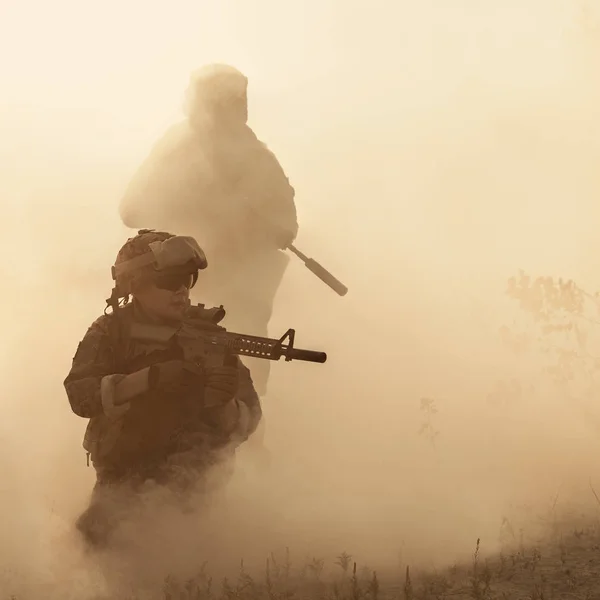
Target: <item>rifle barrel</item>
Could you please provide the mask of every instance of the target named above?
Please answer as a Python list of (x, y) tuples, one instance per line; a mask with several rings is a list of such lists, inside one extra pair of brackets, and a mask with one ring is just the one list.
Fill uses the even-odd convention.
[(292, 244), (289, 244), (288, 249), (302, 260), (307, 268), (322, 281), (338, 294), (341, 296), (345, 296), (348, 291), (347, 287), (335, 277), (319, 263), (313, 259), (309, 258), (300, 251)]

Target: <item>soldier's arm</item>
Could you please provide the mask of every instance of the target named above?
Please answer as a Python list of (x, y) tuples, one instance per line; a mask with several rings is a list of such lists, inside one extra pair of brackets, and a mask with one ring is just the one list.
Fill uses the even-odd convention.
[(147, 391), (148, 381), (148, 368), (129, 375), (115, 373), (112, 347), (108, 322), (111, 317), (104, 316), (99, 318), (92, 324), (79, 344), (69, 373), (64, 381), (64, 385), (71, 408), (75, 414), (84, 418), (91, 418), (104, 414), (112, 418), (118, 418), (129, 409), (129, 400)]
[(237, 393), (225, 404), (209, 409), (206, 416), (209, 423), (220, 430), (229, 437), (230, 441), (238, 445), (246, 440), (255, 432), (262, 417), (262, 411), (258, 395), (254, 387), (249, 370), (238, 357), (236, 357), (239, 373)]
[(112, 357), (110, 345), (110, 339), (104, 319), (101, 317), (92, 324), (79, 344), (73, 359), (71, 369), (64, 382), (66, 392), (72, 411), (79, 416), (86, 418), (92, 418), (103, 413), (101, 394), (101, 382), (104, 377), (112, 373)]
[(238, 392), (236, 398), (240, 415), (238, 427), (243, 438), (246, 439), (255, 432), (262, 418), (262, 409), (259, 397), (254, 386), (249, 370), (238, 357), (238, 363), (240, 372), (240, 376)]
[(288, 234), (291, 244), (297, 235), (298, 229), (297, 211), (295, 201), (295, 190), (291, 184), (284, 170), (275, 155), (264, 143), (260, 142), (261, 146), (261, 175), (265, 178), (263, 183), (265, 192), (261, 199), (262, 203), (260, 207), (261, 212), (274, 226), (283, 230)]

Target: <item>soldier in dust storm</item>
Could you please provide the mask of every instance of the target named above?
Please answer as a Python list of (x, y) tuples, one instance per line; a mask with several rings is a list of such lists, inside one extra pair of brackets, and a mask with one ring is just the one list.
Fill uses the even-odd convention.
[(261, 419), (262, 411), (249, 371), (237, 356), (230, 366), (201, 367), (187, 360), (175, 337), (166, 348), (157, 347), (148, 335), (136, 336), (135, 332), (150, 330), (153, 325), (180, 326), (192, 311), (211, 327), (217, 327), (218, 312), (190, 306), (189, 293), (208, 261), (194, 238), (146, 230), (127, 241), (118, 254), (112, 273), (116, 283), (108, 304), (112, 308), (92, 324), (79, 344), (69, 373), (64, 383), (73, 413), (89, 420), (83, 444), (96, 471), (96, 482), (89, 507), (78, 520), (78, 528), (92, 546), (105, 545), (120, 518), (123, 500), (127, 511), (149, 482), (167, 487), (185, 501), (193, 489), (206, 493), (223, 485), (231, 471), (235, 449), (252, 435)]
[[(151, 227), (189, 233), (199, 240), (211, 263), (211, 270), (203, 284), (204, 298), (215, 304), (222, 302), (227, 306), (227, 329), (266, 337), (275, 297), (289, 260), (284, 251), (296, 238), (298, 227), (293, 188), (276, 158), (256, 136), (248, 125), (247, 78), (235, 68), (225, 65), (210, 65), (193, 74), (187, 91), (186, 120), (172, 127), (157, 144), (134, 177), (121, 201), (119, 209), (122, 221), (128, 227)], [(248, 362), (259, 396), (266, 394), (270, 362), (250, 358)]]

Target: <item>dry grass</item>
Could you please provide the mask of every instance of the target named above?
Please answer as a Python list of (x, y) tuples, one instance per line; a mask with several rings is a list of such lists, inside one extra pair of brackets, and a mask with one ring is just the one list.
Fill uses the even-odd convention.
[[(600, 598), (600, 527), (596, 524), (562, 533), (556, 528), (544, 542), (526, 548), (520, 539), (497, 555), (483, 558), (481, 539), (476, 541), (471, 561), (442, 569), (418, 570), (404, 564), (395, 572), (378, 572), (357, 564), (351, 555), (344, 552), (330, 565), (316, 556), (294, 565), (289, 552), (280, 557), (272, 555), (265, 560), (263, 573), (248, 573), (242, 561), (236, 577), (217, 581), (211, 578), (207, 564), (201, 565), (195, 579), (181, 582), (170, 579), (152, 596), (129, 596), (121, 600), (354, 600), (561, 600), (590, 600)], [(28, 600), (12, 596), (9, 600)], [(109, 597), (99, 597), (94, 600), (109, 600)], [(111, 595), (110, 600), (120, 600)]]
[(531, 548), (519, 547), (486, 559), (481, 559), (481, 541), (477, 540), (471, 563), (456, 565), (440, 571), (415, 571), (407, 564), (397, 573), (381, 573), (367, 568), (362, 569), (344, 552), (333, 566), (337, 570), (324, 575), (326, 565), (322, 559), (314, 558), (295, 570), (288, 554), (281, 564), (273, 556), (267, 560), (264, 574), (253, 576), (245, 572), (242, 564), (237, 581), (224, 581), (217, 585), (204, 573), (195, 581), (179, 586), (170, 581), (162, 592), (164, 600), (249, 600), (260, 599), (277, 600), (292, 599), (355, 600), (444, 600), (449, 599), (501, 600), (526, 599), (530, 600), (589, 599), (600, 598), (600, 531), (595, 527), (588, 527)]

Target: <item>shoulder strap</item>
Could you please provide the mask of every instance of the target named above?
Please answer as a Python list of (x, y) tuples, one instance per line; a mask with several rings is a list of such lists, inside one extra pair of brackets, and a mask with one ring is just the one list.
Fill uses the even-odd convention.
[(111, 341), (113, 360), (113, 367), (118, 374), (122, 370), (124, 358), (124, 350), (126, 342), (125, 327), (124, 321), (125, 317), (124, 311), (129, 307), (119, 305), (119, 301), (115, 289), (107, 301), (107, 306), (104, 313), (107, 314), (107, 309), (110, 307), (112, 311), (109, 316), (110, 320), (109, 325), (109, 333)]

